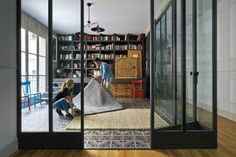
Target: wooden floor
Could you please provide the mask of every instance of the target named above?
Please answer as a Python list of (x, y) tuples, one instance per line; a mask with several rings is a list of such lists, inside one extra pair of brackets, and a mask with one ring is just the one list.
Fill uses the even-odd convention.
[(15, 153), (12, 157), (236, 157), (236, 122), (234, 122), (218, 116), (218, 149), (179, 149), (169, 150), (171, 149), (165, 150), (20, 150)]

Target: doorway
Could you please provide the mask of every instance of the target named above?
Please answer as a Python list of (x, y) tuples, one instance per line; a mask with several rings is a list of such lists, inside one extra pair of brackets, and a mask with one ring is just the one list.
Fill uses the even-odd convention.
[[(216, 43), (216, 1), (212, 0), (206, 1), (199, 0), (195, 1), (176, 0), (169, 3), (164, 6), (163, 12), (156, 17), (154, 15), (154, 11), (151, 12), (153, 23), (151, 43), (152, 41), (152, 73), (151, 78), (156, 81), (150, 83), (153, 88), (151, 90), (152, 130), (152, 148), (217, 148), (216, 126), (217, 122), (216, 115)], [(154, 113), (158, 113), (170, 123), (163, 127), (156, 126), (153, 119)], [(152, 5), (156, 6), (154, 1)], [(151, 8), (155, 11), (155, 7)]]
[[(42, 23), (35, 21), (36, 15), (29, 16), (26, 8), (34, 6), (30, 0), (23, 0), (18, 5), (18, 35), (21, 39), (18, 51), (18, 73), (18, 104), (17, 108), (18, 116), (18, 128), (19, 148), (69, 148), (108, 149), (139, 149), (162, 148), (215, 148), (217, 144), (216, 95), (216, 0), (203, 1), (203, 0), (194, 1), (178, 0), (167, 3), (157, 15), (157, 1), (151, 0), (150, 9), (151, 20), (150, 43), (151, 41), (150, 55), (144, 54), (147, 63), (146, 66), (150, 65), (150, 100), (138, 100), (117, 98), (116, 101), (129, 109), (141, 109), (140, 112), (149, 111), (143, 115), (148, 115), (149, 125), (145, 129), (131, 130), (124, 129), (120, 131), (116, 129), (104, 130), (85, 130), (85, 98), (86, 86), (91, 82), (84, 76), (91, 75), (91, 71), (96, 69), (90, 63), (98, 56), (103, 59), (112, 66), (118, 66), (111, 62), (120, 57), (123, 62), (129, 56), (128, 47), (133, 50), (140, 50), (142, 43), (138, 34), (116, 34), (112, 35), (104, 34), (97, 35), (85, 34), (84, 21), (84, 0), (78, 1), (73, 1), (72, 6), (57, 0), (39, 0), (38, 5), (45, 10), (38, 10), (34, 8), (35, 12), (41, 13)], [(74, 81), (73, 95), (78, 95), (77, 100), (80, 107), (80, 117), (76, 125), (76, 129), (64, 129), (72, 122), (66, 118), (61, 116), (53, 109), (53, 99), (68, 78)], [(140, 63), (137, 57), (130, 67), (137, 67), (138, 64), (148, 71), (145, 67), (144, 60)], [(74, 27), (60, 28), (60, 22), (74, 24)], [(125, 91), (120, 94), (130, 93), (127, 83), (123, 82)], [(129, 77), (140, 75), (131, 68), (132, 73)], [(31, 89), (22, 90), (22, 85), (28, 85)], [(98, 139), (99, 143), (88, 143)], [(147, 90), (148, 80), (143, 88)], [(73, 12), (61, 12), (67, 9)], [(81, 15), (78, 19), (77, 14)]]
[[(54, 79), (58, 76), (62, 76), (59, 66), (63, 62), (63, 68), (68, 72), (74, 61), (73, 47), (70, 44), (70, 36), (64, 40), (60, 39), (55, 32), (59, 32), (62, 30), (55, 30), (59, 27), (55, 24), (61, 23), (56, 21), (56, 17), (61, 16), (61, 10), (66, 9), (67, 5), (63, 5), (58, 1), (53, 0), (33, 1), (23, 0), (18, 3), (18, 37), (21, 37), (20, 43), (18, 51), (18, 67), (22, 67), (18, 71), (18, 104), (17, 108), (18, 118), (18, 130), (19, 148), (84, 148), (83, 137), (83, 116), (81, 116), (81, 119), (78, 124), (80, 129), (73, 131), (61, 130), (68, 122), (68, 117), (69, 109), (63, 108), (63, 112), (60, 112), (62, 116), (58, 116), (55, 108), (54, 102), (55, 95), (63, 88), (62, 84), (68, 80), (58, 81)], [(69, 32), (75, 29), (81, 32), (81, 36), (84, 36), (84, 24), (83, 15), (84, 11), (82, 6), (84, 1), (73, 1), (72, 14), (67, 15), (67, 18), (61, 18), (60, 21), (66, 23), (69, 16), (71, 20), (79, 26), (77, 27), (73, 27)], [(76, 61), (81, 63), (80, 71), (76, 73), (81, 76), (74, 81), (74, 86), (76, 86), (74, 93), (79, 91), (81, 94), (80, 105), (81, 109), (79, 114), (83, 115), (83, 100), (84, 78), (82, 72), (84, 69), (84, 58), (82, 57), (76, 60)], [(80, 42), (82, 46), (81, 51), (82, 55), (84, 52), (84, 41), (83, 38)], [(65, 57), (61, 58), (58, 55), (58, 51), (62, 52)], [(81, 16), (78, 20), (74, 15), (81, 14)], [(58, 46), (60, 42), (63, 46)]]
[[(144, 34), (107, 34), (83, 34), (85, 27), (77, 27), (83, 25), (84, 11), (82, 6), (86, 6), (80, 1), (75, 1), (71, 4), (60, 1), (47, 0), (35, 2), (26, 0), (22, 0), (18, 8), (18, 17), (22, 24), (17, 26), (23, 30), (18, 32), (21, 37), (21, 45), (19, 57), (21, 60), (17, 62), (21, 68), (18, 73), (19, 80), (18, 85), (18, 103), (18, 131), (20, 144), (20, 148), (36, 148), (47, 147), (54, 148), (58, 147), (69, 148), (84, 148), (87, 142), (86, 132), (83, 131), (84, 125), (84, 106), (86, 90), (84, 89), (91, 81), (85, 77), (91, 75), (91, 71), (95, 69), (91, 64), (94, 58), (98, 56), (109, 64), (115, 66), (114, 61), (118, 55), (122, 61), (129, 55), (128, 50), (132, 50), (133, 56), (137, 56), (135, 53), (138, 52), (137, 58), (129, 59), (135, 64), (139, 64), (138, 71), (139, 80), (143, 76), (142, 71), (144, 64), (141, 60), (145, 53), (140, 53), (144, 48), (145, 37)], [(59, 115), (53, 108), (53, 99), (60, 90), (63, 84), (68, 78), (73, 79), (74, 83), (73, 96), (80, 94), (77, 101), (80, 106), (80, 118), (76, 123), (76, 129), (66, 129), (71, 122), (67, 117)], [(116, 128), (111, 128), (105, 133), (109, 136), (103, 138), (111, 138), (110, 144), (122, 149), (125, 144), (127, 149), (136, 148), (150, 148), (150, 135), (149, 126), (149, 122), (146, 122), (146, 130), (135, 130), (127, 128), (119, 132)], [(131, 79), (126, 82), (118, 83), (118, 86), (123, 83), (122, 88), (125, 87), (125, 92), (129, 99), (118, 98), (120, 93), (116, 93), (116, 101), (123, 105), (127, 110), (144, 109), (150, 115), (148, 100), (131, 100)], [(27, 89), (25, 93), (22, 88), (26, 81), (31, 89)], [(63, 23), (73, 24), (71, 27), (59, 27)], [(144, 78), (142, 85), (145, 90), (147, 84)], [(92, 131), (88, 135), (91, 140), (93, 134), (97, 134)], [(33, 73), (35, 80), (29, 78), (29, 74)], [(61, 12), (69, 8), (70, 12), (64, 12), (62, 17)], [(128, 77), (135, 79), (134, 74)], [(46, 80), (42, 81), (44, 76), (46, 76)], [(75, 15), (82, 14), (79, 18)], [(126, 118), (131, 114), (126, 113)], [(47, 138), (48, 144), (44, 142)], [(151, 120), (148, 116), (146, 120)], [(30, 143), (36, 143), (31, 146)], [(34, 13), (29, 11), (35, 10)], [(63, 110), (61, 113), (66, 114)], [(33, 54), (34, 58), (31, 59)]]

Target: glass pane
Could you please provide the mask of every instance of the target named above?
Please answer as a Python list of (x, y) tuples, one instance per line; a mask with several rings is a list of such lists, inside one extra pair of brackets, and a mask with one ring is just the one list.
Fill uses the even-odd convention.
[(208, 129), (212, 129), (212, 108), (214, 104), (212, 104), (212, 32), (212, 0), (198, 0), (197, 3), (197, 70), (199, 73), (198, 79), (197, 100), (197, 119), (202, 128)]
[[(155, 48), (154, 59), (155, 57), (154, 76), (154, 103), (155, 107), (154, 118), (154, 128), (156, 128), (156, 129), (168, 126), (170, 125), (165, 121), (165, 110), (162, 109), (160, 98), (160, 93), (161, 75), (161, 38), (160, 32), (161, 34), (160, 26), (161, 22), (158, 22), (156, 25), (155, 32), (156, 30)], [(156, 118), (159, 117), (159, 119)]]
[(26, 81), (26, 76), (22, 75), (21, 77), (21, 81), (24, 82)]
[[(47, 22), (48, 24), (48, 0), (36, 0), (32, 1), (26, 0), (21, 0), (22, 7), (21, 10), (21, 24), (23, 28), (27, 28), (25, 30), (27, 35), (25, 40), (23, 42), (23, 37), (25, 33), (21, 32), (21, 46), (26, 45), (27, 47), (23, 49), (27, 52), (25, 53), (21, 53), (21, 67), (22, 71), (21, 76), (21, 82), (30, 82), (30, 85), (22, 85), (22, 90), (21, 107), (22, 105), (21, 114), (21, 132), (49, 132), (48, 103), (48, 99), (46, 79), (48, 75), (47, 76), (46, 69), (46, 61), (36, 55), (39, 54), (38, 50), (45, 49), (43, 52), (46, 53), (46, 45), (42, 48), (42, 40), (36, 40), (39, 35), (43, 38), (47, 40), (48, 33)], [(28, 89), (27, 92), (23, 93), (23, 89)], [(37, 76), (41, 73), (46, 76)], [(45, 45), (47, 41), (44, 41)], [(36, 47), (40, 45), (40, 48)], [(26, 68), (26, 71), (22, 70)], [(22, 59), (25, 58), (25, 60)]]
[[(58, 132), (66, 132), (70, 131), (74, 132), (76, 131), (80, 132), (81, 126), (80, 116), (76, 115), (74, 111), (80, 108), (80, 85), (81, 67), (81, 63), (80, 59), (81, 53), (80, 49), (81, 45), (80, 41), (80, 0), (70, 0), (68, 3), (68, 0), (63, 0), (59, 1), (57, 0), (53, 0), (53, 32), (57, 34), (56, 38), (53, 35), (53, 67), (52, 71), (54, 72), (53, 77), (53, 95), (54, 99), (53, 104), (53, 131)], [(75, 128), (67, 128), (71, 122), (74, 118)], [(66, 94), (60, 97), (61, 93), (65, 92), (66, 90)], [(77, 109), (73, 109), (72, 102)], [(62, 18), (62, 11), (65, 18)], [(75, 101), (74, 97), (79, 98)], [(63, 83), (68, 82), (65, 84)], [(74, 35), (77, 34), (77, 36)], [(58, 49), (55, 48), (58, 47)], [(86, 66), (86, 64), (83, 65)]]
[[(161, 49), (160, 44), (161, 40), (160, 35), (160, 23), (159, 21), (156, 25), (155, 31), (156, 31), (155, 47), (155, 51), (154, 56), (155, 59), (154, 64), (155, 62), (154, 71), (154, 103), (155, 107), (154, 118), (154, 128), (156, 128), (156, 129), (168, 126), (170, 125), (163, 119), (164, 117), (163, 113), (161, 112), (162, 110), (160, 108), (160, 88), (161, 64)], [(156, 119), (156, 117), (160, 117), (160, 119)]]
[(165, 68), (164, 55), (166, 48), (165, 50), (166, 44), (166, 21), (165, 17), (166, 19), (166, 14), (162, 17), (161, 22), (161, 56), (160, 54), (161, 62), (161, 74), (160, 89), (160, 97), (161, 99), (165, 99), (166, 93), (166, 89), (165, 85), (166, 82), (165, 71), (166, 73)]
[(21, 51), (25, 51), (26, 43), (26, 34), (24, 33), (26, 33), (25, 30), (26, 29), (21, 28)]
[(36, 55), (28, 54), (28, 71), (29, 75), (37, 75), (37, 56)]
[(161, 121), (155, 120), (155, 128), (159, 128), (169, 126), (175, 125), (176, 120), (175, 113), (175, 105), (173, 99), (173, 79), (172, 75), (173, 71), (172, 48), (172, 6), (170, 6), (167, 11), (163, 16), (160, 21), (156, 26), (156, 45), (155, 62), (156, 64), (154, 69), (155, 71), (155, 77), (154, 94), (155, 112), (165, 121), (164, 125), (161, 125)]
[(46, 76), (39, 76), (39, 92), (44, 93), (48, 91), (46, 89), (47, 85), (46, 80)]
[(39, 75), (46, 75), (46, 58), (44, 57), (39, 57)]
[(174, 116), (175, 115), (174, 111), (173, 94), (173, 79), (172, 72), (173, 74), (172, 67), (173, 69), (172, 52), (172, 7), (170, 6), (166, 13), (166, 43), (165, 50), (163, 56), (164, 63), (165, 65), (165, 73), (163, 69), (163, 72), (166, 78), (165, 85), (167, 89), (166, 92), (166, 97), (168, 101), (168, 102), (171, 106), (171, 110), (169, 111), (173, 116), (171, 119), (172, 123), (174, 122)]
[(39, 55), (42, 56), (46, 56), (46, 39), (39, 36)]
[(154, 16), (155, 18), (158, 14), (159, 13), (161, 12), (161, 9), (163, 9), (163, 4), (165, 0), (154, 0)]
[(194, 109), (193, 104), (193, 74), (192, 76), (193, 68), (193, 13), (192, 4), (193, 6), (193, 1), (191, 0), (187, 0), (186, 3), (186, 123), (191, 122), (194, 120), (193, 113)]
[(28, 47), (29, 53), (37, 54), (37, 35), (36, 34), (29, 31), (28, 34)]
[(21, 75), (26, 75), (26, 54), (23, 52), (21, 52)]
[(181, 124), (182, 119), (182, 96), (181, 91), (182, 93), (181, 86), (181, 0), (177, 0), (176, 3), (177, 6), (176, 11), (176, 30), (176, 94), (177, 98), (176, 102), (177, 106), (177, 124)]
[(172, 54), (172, 7), (170, 6), (166, 13), (166, 21), (162, 20), (162, 32), (161, 43), (162, 53), (161, 58), (162, 62), (161, 69), (161, 94), (160, 92), (161, 98), (161, 102), (162, 108), (166, 110), (165, 116), (168, 121), (170, 125), (174, 125), (175, 121), (175, 106), (173, 100), (173, 85), (172, 72), (173, 74), (172, 67), (173, 69)]
[(37, 88), (37, 83), (38, 81), (37, 76), (30, 76), (29, 74), (28, 78), (28, 82), (29, 80), (30, 82), (31, 93), (36, 93), (38, 91)]

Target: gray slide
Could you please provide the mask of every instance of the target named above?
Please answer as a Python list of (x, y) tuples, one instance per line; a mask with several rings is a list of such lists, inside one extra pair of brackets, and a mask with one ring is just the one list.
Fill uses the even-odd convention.
[[(123, 108), (121, 104), (118, 102), (102, 87), (100, 85), (97, 81), (92, 78), (84, 89), (84, 114), (93, 114), (97, 113), (110, 111), (119, 110)], [(75, 105), (76, 106), (80, 109), (81, 109), (80, 100), (81, 95), (80, 93), (72, 99)]]

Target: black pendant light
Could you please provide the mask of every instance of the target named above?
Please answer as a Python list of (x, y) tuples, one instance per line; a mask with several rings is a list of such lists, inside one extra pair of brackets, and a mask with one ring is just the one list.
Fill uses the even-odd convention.
[(96, 27), (90, 29), (93, 31), (98, 33), (106, 31), (105, 30), (105, 29), (100, 27), (98, 24)]
[(106, 30), (104, 28), (100, 27), (98, 23), (97, 22), (91, 23), (90, 16), (90, 8), (93, 3), (87, 3), (88, 9), (88, 18), (87, 25), (84, 26), (90, 28), (90, 26), (91, 26), (95, 24), (97, 24), (97, 26), (93, 28), (91, 28), (91, 31), (97, 32), (98, 33), (103, 32)]

